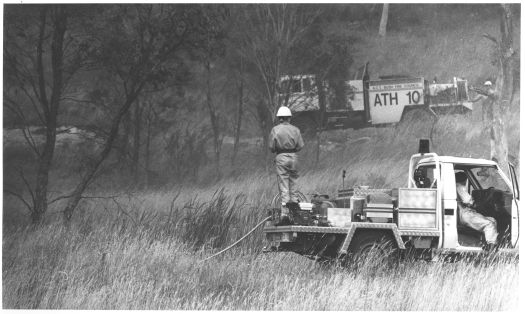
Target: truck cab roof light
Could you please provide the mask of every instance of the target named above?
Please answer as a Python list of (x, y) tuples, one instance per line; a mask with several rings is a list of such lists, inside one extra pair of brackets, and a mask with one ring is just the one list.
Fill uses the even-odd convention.
[(430, 152), (429, 147), (429, 140), (427, 139), (420, 139), (419, 142), (419, 149), (418, 153), (422, 154), (426, 154)]

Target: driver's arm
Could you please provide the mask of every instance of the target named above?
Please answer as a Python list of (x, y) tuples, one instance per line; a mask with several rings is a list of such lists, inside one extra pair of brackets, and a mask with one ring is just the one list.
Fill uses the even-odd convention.
[(460, 199), (461, 203), (462, 203), (468, 206), (473, 206), (474, 204), (473, 198), (471, 196), (466, 189), (467, 188), (459, 187), (457, 189), (457, 193)]

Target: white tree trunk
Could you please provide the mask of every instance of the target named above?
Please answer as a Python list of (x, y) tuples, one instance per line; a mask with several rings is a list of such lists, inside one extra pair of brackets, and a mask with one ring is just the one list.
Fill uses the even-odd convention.
[(382, 14), (379, 29), (379, 34), (381, 37), (385, 37), (386, 35), (386, 30), (388, 18), (389, 5), (390, 4), (387, 3), (383, 4)]
[(497, 79), (496, 81), (495, 100), (492, 104), (492, 121), (490, 142), (491, 146), (491, 159), (495, 160), (505, 169), (508, 162), (508, 140), (506, 134), (504, 113), (510, 106), (510, 100), (512, 96), (512, 57), (514, 53), (512, 46), (512, 38), (513, 34), (512, 23), (512, 15), (509, 4), (501, 4), (501, 39), (499, 43), (499, 66)]

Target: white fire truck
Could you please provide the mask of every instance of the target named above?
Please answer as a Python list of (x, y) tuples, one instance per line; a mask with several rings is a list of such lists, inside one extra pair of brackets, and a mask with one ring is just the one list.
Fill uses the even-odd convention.
[(282, 76), (280, 80), (280, 103), (289, 107), (294, 114), (292, 123), (296, 124), (304, 133), (312, 129), (357, 128), (372, 126), (379, 126), (397, 123), (402, 120), (404, 114), (411, 109), (426, 109), (433, 114), (444, 112), (467, 112), (472, 110), (472, 103), (469, 97), (467, 80), (454, 77), (451, 83), (442, 84), (435, 82), (429, 82), (423, 78), (398, 75), (384, 76), (374, 80), (370, 79), (368, 71), (368, 62), (357, 71), (352, 80), (340, 82), (317, 81), (315, 75), (290, 75)]
[(321, 257), (330, 259), (361, 254), (380, 244), (385, 244), (389, 251), (405, 252), (409, 249), (427, 254), (425, 258), (446, 254), (483, 252), (483, 234), (459, 223), (455, 176), (455, 172), (465, 172), (468, 178), (468, 188), (480, 213), (497, 221), (499, 252), (517, 253), (519, 233), (519, 188), (514, 167), (509, 164), (510, 180), (495, 161), (447, 156), (439, 156), (424, 149), (424, 144), (418, 154), (413, 155), (410, 159), (408, 170), (408, 181), (406, 187), (390, 189), (376, 189), (364, 186), (339, 190), (336, 197), (315, 197), (309, 202), (301, 202), (298, 209), (293, 210), (293, 221), (291, 225), (279, 225), (279, 208), (272, 209), (273, 219), (266, 222), (264, 230), (270, 251), (286, 251), (298, 253), (302, 255)]

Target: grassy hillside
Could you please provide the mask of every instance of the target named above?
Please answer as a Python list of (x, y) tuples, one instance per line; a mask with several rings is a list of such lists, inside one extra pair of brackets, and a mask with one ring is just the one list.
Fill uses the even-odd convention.
[[(290, 254), (260, 255), (264, 242), (261, 232), (256, 232), (237, 247), (223, 255), (204, 263), (198, 262), (245, 234), (266, 215), (270, 200), (276, 192), (274, 175), (260, 170), (204, 186), (178, 185), (159, 190), (128, 192), (117, 190), (97, 189), (91, 193), (105, 198), (84, 200), (70, 225), (62, 225), (59, 212), (49, 213), (49, 221), (42, 227), (16, 227), (17, 221), (4, 214), (3, 268), (3, 303), (5, 308), (143, 309), (230, 310), (410, 310), (488, 311), (516, 310), (518, 306), (518, 262), (505, 260), (487, 261), (480, 264), (471, 262), (448, 263), (404, 262), (392, 268), (381, 265), (368, 264), (351, 269), (336, 266), (324, 267), (306, 258)], [(323, 191), (333, 193), (340, 184), (340, 169), (348, 170), (347, 185), (365, 183), (378, 187), (406, 185), (407, 155), (416, 149), (417, 129), (411, 124), (392, 129), (347, 131), (326, 135), (331, 138), (361, 138), (352, 145), (339, 144), (338, 150), (324, 153), (319, 168), (310, 170), (305, 166), (298, 184), (303, 192)], [(471, 135), (474, 141), (465, 141), (472, 124), (452, 128), (465, 117), (449, 117), (440, 121), (435, 139), (440, 153), (467, 156), (472, 155), (465, 148), (475, 151), (483, 135)], [(5, 214), (20, 206), (8, 197), (4, 203)], [(306, 154), (303, 158), (304, 163), (312, 162)]]
[[(453, 76), (465, 78), (474, 83), (480, 84), (489, 78), (496, 78), (498, 69), (495, 65), (494, 45), (491, 41), (483, 37), (485, 33), (499, 38), (500, 34), (498, 13), (496, 5), (480, 5), (408, 4), (392, 4), (390, 11), (389, 29), (386, 38), (379, 38), (375, 27), (358, 28), (355, 33), (361, 41), (356, 49), (355, 65), (358, 66), (369, 60), (372, 78), (376, 78), (380, 75), (397, 74), (409, 74), (417, 76), (422, 76), (431, 81), (435, 77), (441, 82), (445, 83), (452, 82)], [(520, 47), (520, 31), (515, 31), (513, 40), (516, 48)], [(520, 28), (519, 12), (514, 14), (515, 30)]]
[[(325, 267), (305, 258), (291, 254), (259, 254), (265, 243), (261, 232), (256, 232), (231, 251), (205, 263), (199, 261), (238, 239), (266, 216), (270, 201), (278, 191), (271, 162), (262, 159), (261, 148), (247, 138), (237, 165), (230, 166), (231, 144), (224, 144), (223, 178), (217, 182), (211, 178), (212, 164), (203, 167), (196, 178), (166, 178), (162, 187), (138, 191), (116, 179), (110, 168), (89, 191), (69, 225), (60, 221), (63, 202), (52, 205), (43, 226), (27, 226), (28, 214), (15, 198), (4, 194), (3, 207), (2, 303), (4, 308), (45, 309), (145, 309), (202, 310), (406, 310), (486, 311), (517, 310), (519, 297), (518, 263), (506, 260), (450, 263), (403, 262), (392, 268), (367, 263), (350, 269), (335, 266)], [(391, 28), (386, 39), (376, 38), (374, 29), (363, 26), (358, 30), (361, 41), (357, 42), (355, 64), (371, 61), (371, 75), (403, 73), (448, 79), (459, 75), (478, 83), (494, 73), (489, 42), (478, 35), (485, 33), (498, 34), (498, 22), (490, 11), (478, 10), (469, 15), (434, 4), (430, 10), (414, 4), (409, 11), (402, 5), (392, 5)], [(418, 138), (430, 138), (432, 121), (428, 115), (415, 112), (397, 126), (326, 132), (321, 135), (320, 163), (315, 163), (316, 141), (309, 141), (300, 156), (299, 189), (305, 193), (322, 192), (333, 194), (341, 185), (341, 170), (347, 170), (346, 186), (365, 184), (377, 187), (397, 187), (406, 185), (409, 156), (417, 150)], [(443, 155), (489, 158), (488, 128), (479, 120), (479, 106), (472, 114), (440, 116), (433, 129), (432, 150)], [(505, 116), (511, 159), (519, 161), (519, 95)], [(11, 184), (16, 161), (31, 162), (27, 151), (4, 140), (4, 183)], [(78, 169), (57, 170), (52, 175), (54, 196), (69, 190), (77, 178)], [(73, 144), (58, 147), (55, 165), (67, 164), (87, 152)], [(169, 173), (164, 156), (158, 156), (157, 166), (161, 173)], [(78, 148), (78, 155), (72, 155), (69, 150)], [(410, 20), (406, 12), (416, 12)], [(442, 19), (444, 13), (450, 14), (446, 21)], [(515, 44), (519, 46), (519, 32)]]

